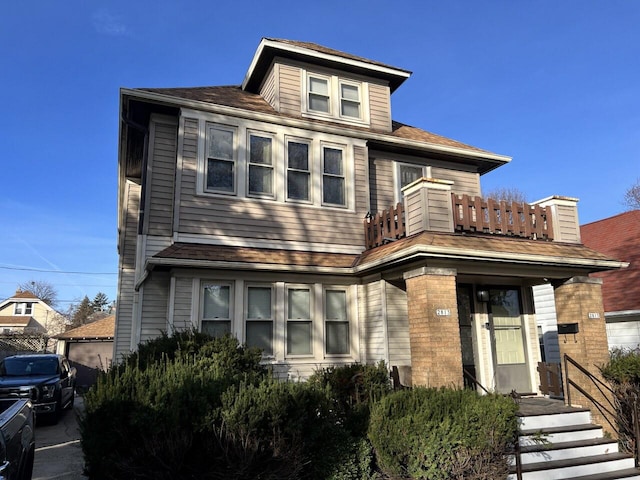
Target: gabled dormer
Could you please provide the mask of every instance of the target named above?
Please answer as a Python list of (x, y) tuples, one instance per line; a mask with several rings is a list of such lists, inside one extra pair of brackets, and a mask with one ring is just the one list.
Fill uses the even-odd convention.
[(263, 38), (254, 56), (242, 85), (243, 90), (260, 94), (276, 110), (282, 114), (355, 126), (365, 127), (384, 132), (392, 132), (390, 95), (410, 76), (411, 72), (311, 43), (277, 39)]

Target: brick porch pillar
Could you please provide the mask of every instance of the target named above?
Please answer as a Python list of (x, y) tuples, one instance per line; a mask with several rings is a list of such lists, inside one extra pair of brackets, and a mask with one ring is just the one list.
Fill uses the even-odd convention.
[(463, 387), (463, 371), (457, 305), (456, 280), (456, 270), (424, 267), (405, 273), (404, 277), (407, 289), (408, 314), (413, 385), (433, 387), (447, 386)]
[[(554, 286), (554, 290), (558, 328), (558, 336), (563, 372), (565, 376), (565, 402), (567, 398), (566, 372), (564, 370), (564, 353), (568, 355), (593, 374), (602, 379), (598, 367), (608, 362), (609, 358), (608, 344), (602, 296), (602, 279), (587, 277), (574, 277), (561, 284)], [(573, 366), (569, 364), (568, 369), (570, 378), (577, 383), (591, 395), (599, 401), (608, 405), (604, 396), (588, 378)], [(571, 386), (571, 404), (590, 408), (595, 421), (607, 430), (608, 425), (587, 398)], [(577, 324), (578, 333), (561, 333), (564, 325)]]

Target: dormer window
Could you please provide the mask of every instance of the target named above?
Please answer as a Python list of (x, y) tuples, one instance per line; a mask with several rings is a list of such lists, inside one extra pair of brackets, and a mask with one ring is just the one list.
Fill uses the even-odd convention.
[(326, 119), (348, 123), (355, 123), (360, 125), (369, 123), (367, 105), (363, 99), (367, 97), (366, 83), (341, 78), (335, 75), (330, 76), (307, 72), (303, 97), (303, 116)]
[(331, 114), (330, 107), (329, 85), (330, 83), (328, 78), (322, 78), (314, 76), (309, 76), (308, 91), (309, 89), (308, 100), (308, 109), (312, 111)]
[(30, 315), (32, 314), (33, 304), (31, 303), (22, 302), (20, 303), (16, 303), (15, 306), (15, 315)]

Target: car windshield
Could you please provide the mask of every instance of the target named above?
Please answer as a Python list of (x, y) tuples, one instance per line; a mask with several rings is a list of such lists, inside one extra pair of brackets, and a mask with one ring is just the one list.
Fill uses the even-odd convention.
[(11, 358), (5, 358), (0, 364), (0, 374), (3, 376), (24, 376), (47, 375), (54, 375), (58, 373), (58, 362), (57, 358), (26, 358), (15, 357)]

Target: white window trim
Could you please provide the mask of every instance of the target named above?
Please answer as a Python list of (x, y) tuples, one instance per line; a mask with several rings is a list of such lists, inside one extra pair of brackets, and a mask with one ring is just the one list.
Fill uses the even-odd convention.
[[(275, 357), (276, 349), (276, 304), (276, 289), (274, 284), (269, 282), (246, 282), (244, 285), (243, 320), (243, 343), (247, 344), (247, 323), (254, 321), (272, 321), (272, 327), (271, 338), (272, 344), (271, 346), (272, 354), (263, 354), (263, 358), (271, 359)], [(249, 318), (248, 312), (249, 302), (248, 298), (249, 294), (249, 287), (262, 288), (269, 288), (271, 293), (271, 313), (270, 318), (259, 319), (257, 318)]]
[[(285, 180), (284, 191), (285, 189), (284, 198), (285, 202), (289, 202), (294, 203), (310, 205), (314, 204), (314, 189), (314, 164), (318, 162), (314, 162), (314, 143), (312, 139), (289, 136), (285, 136), (284, 146), (285, 152), (283, 157), (284, 159), (284, 174)], [(309, 199), (307, 200), (289, 198), (288, 193), (289, 157), (288, 159), (289, 151), (288, 146), (290, 142), (302, 144), (306, 144), (308, 148), (308, 152), (309, 192)]]
[[(272, 199), (276, 199), (277, 185), (276, 179), (277, 177), (277, 159), (281, 157), (278, 154), (276, 135), (258, 130), (247, 129), (246, 138), (246, 165), (244, 179), (245, 177), (245, 188), (246, 196), (250, 198)], [(251, 193), (249, 186), (249, 178), (251, 162), (251, 138), (252, 136), (272, 139), (271, 140), (271, 154), (272, 186), (272, 193)], [(264, 168), (264, 165), (256, 164)], [(238, 162), (236, 160), (236, 167), (238, 166)]]
[[(236, 334), (234, 327), (235, 321), (234, 321), (236, 305), (235, 304), (235, 282), (227, 280), (207, 279), (201, 279), (199, 289), (198, 316), (198, 331), (203, 332), (203, 322), (207, 321), (212, 322), (218, 321), (223, 322), (230, 322), (230, 334)], [(206, 287), (211, 285), (222, 286), (229, 286), (229, 319), (204, 319), (204, 302), (205, 298), (204, 291)]]
[[(316, 175), (316, 181), (318, 184), (316, 189), (319, 197), (317, 203), (323, 207), (342, 209), (349, 209), (353, 208), (352, 202), (353, 186), (354, 181), (351, 169), (352, 162), (349, 156), (350, 150), (344, 145), (321, 141), (319, 147), (319, 154), (318, 171)], [(344, 178), (344, 205), (329, 203), (324, 201), (324, 179), (325, 175), (324, 168), (324, 154), (325, 148), (328, 148), (342, 151), (343, 173), (342, 178)], [(336, 176), (328, 174), (330, 176)]]
[[(351, 287), (342, 285), (324, 285), (322, 291), (322, 322), (323, 336), (323, 350), (325, 358), (350, 358), (354, 357), (354, 333), (355, 323), (354, 318), (354, 314), (352, 306)], [(327, 319), (326, 302), (326, 291), (345, 291), (346, 311), (349, 335), (349, 350), (347, 353), (337, 354), (331, 354), (327, 353), (327, 322), (332, 321)]]
[[(284, 312), (284, 359), (310, 359), (315, 358), (315, 354), (318, 350), (316, 344), (318, 336), (316, 333), (317, 314), (316, 310), (317, 306), (316, 296), (314, 284), (285, 284), (284, 304), (283, 308)], [(309, 322), (311, 326), (311, 335), (310, 342), (311, 352), (308, 354), (290, 354), (287, 349), (288, 345), (288, 326), (289, 322)], [(289, 299), (288, 294), (289, 290), (308, 290), (310, 303), (309, 308), (310, 319), (289, 319), (289, 306), (288, 308)]]
[[(304, 117), (328, 120), (357, 125), (370, 125), (369, 98), (368, 82), (359, 81), (340, 77), (336, 75), (330, 75), (304, 70), (301, 75), (303, 86), (301, 94), (302, 116)], [(309, 103), (309, 88), (310, 78), (316, 78), (323, 79), (328, 81), (329, 95), (329, 112), (327, 113), (311, 109)], [(354, 86), (358, 87), (360, 107), (360, 119), (342, 114), (341, 103), (340, 85), (342, 84)]]
[[(14, 308), (14, 314), (17, 315), (23, 316), (28, 315), (32, 315), (33, 313), (33, 302), (16, 302)], [(27, 310), (30, 309), (28, 313)], [(29, 307), (30, 304), (30, 308)]]
[(400, 172), (401, 166), (418, 167), (422, 167), (422, 177), (431, 177), (431, 166), (420, 165), (407, 162), (400, 162), (394, 161), (394, 177), (395, 203), (403, 202), (403, 197), (401, 184), (401, 176)]
[[(202, 188), (204, 193), (228, 196), (234, 196), (238, 195), (238, 190), (239, 176), (243, 173), (239, 167), (238, 150), (239, 135), (237, 127), (220, 124), (213, 122), (205, 122), (204, 131), (203, 167), (202, 182)], [(231, 132), (233, 135), (232, 158), (233, 166), (233, 188), (231, 192), (212, 188), (207, 186), (209, 150), (209, 130), (216, 129), (223, 131)]]

